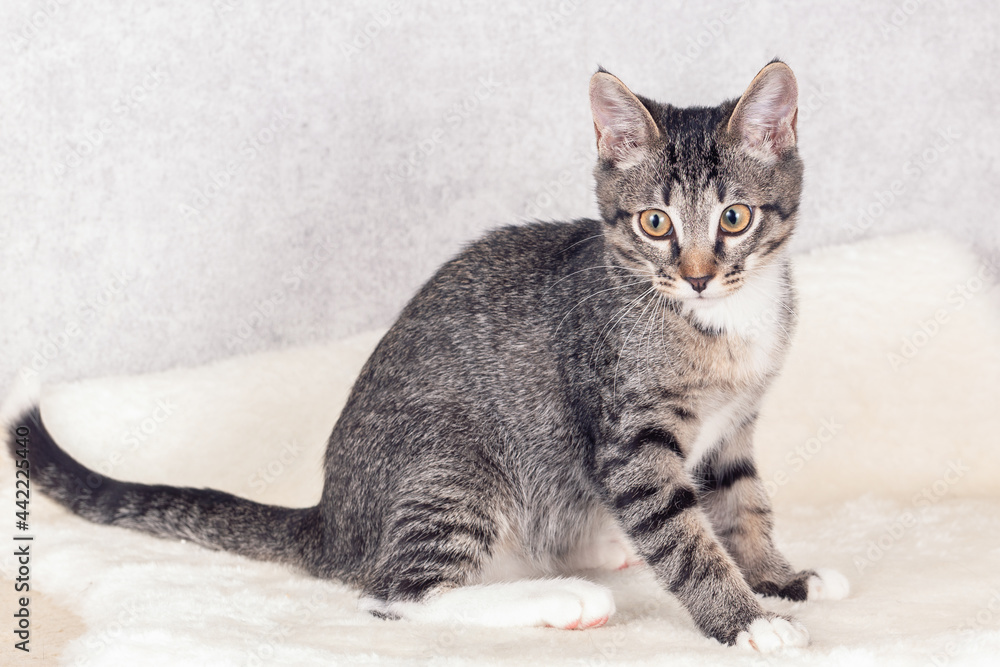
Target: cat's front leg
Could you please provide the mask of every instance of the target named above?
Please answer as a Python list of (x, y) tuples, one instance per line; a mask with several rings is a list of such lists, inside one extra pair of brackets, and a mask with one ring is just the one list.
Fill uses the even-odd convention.
[(738, 564), (751, 587), (758, 593), (799, 601), (809, 599), (841, 599), (849, 593), (849, 584), (844, 576), (834, 570), (824, 569), (795, 571), (773, 542), (773, 519), (768, 495), (758, 475), (752, 456), (752, 434), (755, 420), (749, 420), (739, 427), (699, 464), (693, 475), (698, 488), (699, 501), (711, 521), (715, 533)]
[(801, 625), (764, 610), (732, 558), (715, 536), (705, 514), (699, 505), (696, 491), (684, 469), (683, 460), (668, 436), (662, 440), (636, 435), (623, 438), (620, 443), (602, 449), (596, 462), (598, 479), (604, 490), (607, 504), (640, 555), (653, 570), (661, 585), (679, 598), (703, 632), (723, 643), (768, 651), (787, 646), (805, 646), (809, 635)]

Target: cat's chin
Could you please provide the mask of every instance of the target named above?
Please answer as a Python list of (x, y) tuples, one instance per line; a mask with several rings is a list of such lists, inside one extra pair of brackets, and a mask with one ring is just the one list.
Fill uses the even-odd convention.
[(671, 297), (682, 305), (697, 309), (711, 308), (723, 303), (728, 298), (732, 295), (732, 291), (728, 293), (708, 295), (700, 294), (696, 296), (684, 295), (672, 295)]

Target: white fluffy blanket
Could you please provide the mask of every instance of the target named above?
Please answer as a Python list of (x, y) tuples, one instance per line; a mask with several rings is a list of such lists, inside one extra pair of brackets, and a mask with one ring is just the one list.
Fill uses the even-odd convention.
[[(877, 238), (796, 258), (802, 319), (786, 369), (767, 400), (758, 434), (758, 460), (777, 507), (777, 541), (797, 566), (834, 566), (850, 578), (853, 590), (846, 601), (793, 604), (767, 600), (769, 607), (796, 615), (812, 632), (811, 646), (766, 657), (749, 655), (702, 637), (678, 603), (657, 591), (648, 571), (638, 568), (595, 576), (614, 590), (619, 611), (604, 628), (581, 631), (542, 629), (488, 630), (380, 621), (356, 610), (356, 592), (279, 567), (85, 522), (36, 495), (31, 498), (32, 653), (15, 651), (10, 630), (17, 565), (8, 547), (0, 558), (0, 613), (5, 619), (0, 660), (4, 664), (134, 665), (557, 664), (784, 665), (993, 665), (1000, 654), (1000, 306), (989, 266), (943, 236)], [(266, 502), (311, 506), (320, 494), (322, 449), (353, 379), (378, 333), (318, 347), (280, 351), (147, 376), (110, 378), (44, 388), (43, 417), (63, 447), (90, 467), (123, 479), (218, 488)], [(14, 535), (13, 467), (0, 453), (0, 508), (7, 508), (9, 536)]]

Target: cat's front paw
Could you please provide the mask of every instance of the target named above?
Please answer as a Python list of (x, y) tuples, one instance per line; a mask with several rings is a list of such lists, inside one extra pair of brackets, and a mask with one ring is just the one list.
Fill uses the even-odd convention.
[(815, 570), (807, 570), (799, 572), (790, 579), (781, 584), (770, 581), (762, 581), (755, 583), (752, 587), (755, 592), (768, 596), (779, 597), (794, 601), (817, 600), (837, 600), (845, 598), (849, 594), (850, 586), (846, 577), (833, 569), (822, 568)]
[(805, 627), (796, 621), (779, 617), (772, 618), (759, 618), (755, 620), (743, 631), (738, 634), (735, 643), (738, 647), (762, 653), (768, 653), (790, 647), (806, 647), (809, 642), (809, 634)]
[(819, 568), (812, 573), (807, 582), (809, 600), (838, 600), (846, 598), (850, 591), (850, 585), (848, 579), (838, 571), (826, 568)]

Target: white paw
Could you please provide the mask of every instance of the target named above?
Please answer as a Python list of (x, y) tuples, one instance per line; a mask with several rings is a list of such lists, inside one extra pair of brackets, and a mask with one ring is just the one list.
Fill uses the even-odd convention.
[(609, 589), (580, 579), (562, 579), (560, 580), (542, 580), (534, 583), (545, 585), (539, 587), (533, 596), (538, 605), (537, 610), (539, 622), (534, 624), (569, 630), (597, 627), (604, 625), (615, 611), (614, 599)]
[(581, 579), (568, 578), (562, 579), (522, 580), (510, 582), (459, 587), (443, 591), (421, 603), (407, 602), (373, 604), (369, 601), (362, 601), (366, 609), (375, 610), (419, 622), (454, 623), (466, 625), (493, 627), (552, 627), (564, 629), (584, 629), (604, 625), (615, 611), (614, 599), (609, 589)]
[(736, 646), (762, 653), (769, 653), (787, 647), (806, 647), (809, 642), (809, 635), (805, 627), (796, 621), (789, 621), (783, 618), (759, 618), (750, 624), (749, 628), (738, 635), (736, 641)]
[(816, 569), (816, 574), (808, 579), (808, 600), (839, 600), (847, 597), (850, 591), (850, 585), (848, 579), (837, 570), (825, 569)]

